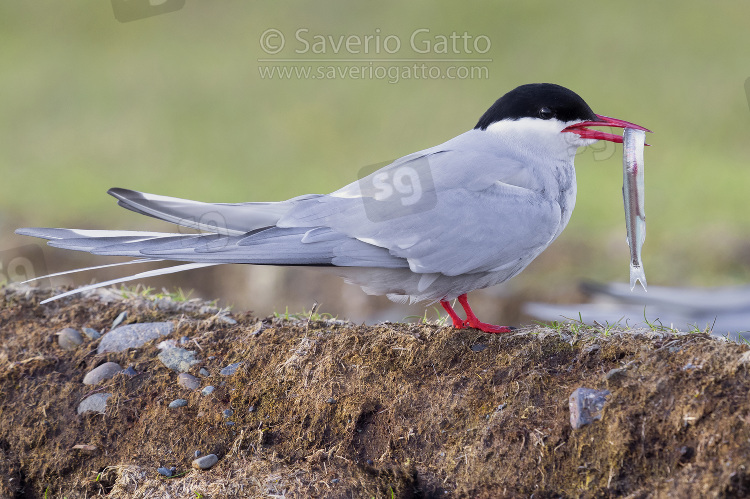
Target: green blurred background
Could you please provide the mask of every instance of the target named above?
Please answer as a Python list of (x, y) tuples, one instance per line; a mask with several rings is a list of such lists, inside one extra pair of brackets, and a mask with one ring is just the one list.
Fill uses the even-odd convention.
[[(521, 83), (554, 82), (575, 90), (599, 113), (635, 122), (655, 130), (645, 155), (648, 231), (643, 257), (650, 285), (709, 285), (747, 282), (750, 262), (748, 191), (750, 184), (750, 112), (743, 84), (750, 75), (750, 5), (746, 1), (661, 3), (653, 2), (410, 2), (190, 1), (175, 11), (124, 23), (116, 20), (110, 1), (41, 1), (0, 3), (0, 230), (0, 250), (35, 242), (11, 233), (18, 225), (170, 230), (164, 224), (123, 210), (104, 192), (114, 186), (206, 201), (233, 202), (282, 199), (310, 192), (329, 192), (356, 179), (361, 168), (440, 143), (472, 127), (493, 100)], [(579, 280), (628, 280), (628, 264), (621, 191), (621, 148), (612, 144), (582, 151), (577, 161), (578, 202), (568, 229), (552, 247), (509, 286), (483, 294), (481, 309), (497, 320), (515, 320), (507, 304), (526, 298), (574, 301)], [(200, 271), (173, 281), (262, 314), (314, 302), (322, 293), (326, 311), (359, 319), (373, 315), (351, 307), (348, 301), (367, 304), (353, 287), (329, 295), (320, 290), (328, 279), (301, 286), (294, 279), (310, 280), (311, 273), (275, 274), (235, 266), (221, 271)], [(297, 79), (261, 78), (262, 67), (367, 66), (356, 62), (315, 63), (314, 58), (382, 58), (384, 66), (402, 66), (393, 59), (480, 58), (492, 61), (454, 63), (458, 65), (486, 67), (485, 78), (449, 79)], [(352, 54), (329, 46), (326, 54), (294, 53), (304, 46), (294, 38), (299, 28), (312, 44), (313, 36), (397, 36), (402, 46), (395, 54)], [(409, 46), (409, 37), (418, 29), (429, 29), (420, 40), (453, 33), (491, 40), (487, 54), (417, 54)], [(117, 260), (75, 255), (45, 248), (48, 270)], [(277, 54), (264, 53), (260, 37), (271, 28), (284, 34), (287, 46)], [(149, 13), (148, 1), (121, 0), (137, 13)], [(271, 63), (266, 58), (297, 58), (299, 62)], [(444, 69), (448, 63), (426, 63)]]

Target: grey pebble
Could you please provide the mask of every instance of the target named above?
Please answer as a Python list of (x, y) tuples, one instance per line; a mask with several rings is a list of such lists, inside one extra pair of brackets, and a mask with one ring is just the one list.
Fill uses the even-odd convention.
[(231, 409), (227, 409), (222, 412), (222, 413), (225, 418), (227, 418), (231, 417), (234, 413), (235, 412)]
[(95, 385), (105, 380), (110, 379), (123, 370), (120, 365), (114, 362), (106, 362), (88, 372), (83, 379), (83, 384), (90, 385)]
[(480, 352), (487, 348), (487, 345), (479, 343), (471, 346), (471, 350), (475, 352)]
[(202, 389), (201, 393), (203, 396), (207, 396), (211, 394), (215, 389), (213, 386), (209, 385)]
[(186, 406), (188, 403), (188, 401), (184, 399), (175, 399), (167, 406), (170, 408), (180, 408)]
[(225, 425), (228, 426), (234, 426), (235, 424), (235, 423), (231, 421), (229, 421), (225, 422)]
[(122, 371), (122, 373), (132, 377), (138, 374), (138, 373), (133, 367), (132, 365)]
[(607, 401), (606, 398), (610, 393), (608, 389), (602, 391), (583, 387), (575, 390), (569, 398), (570, 422), (573, 429), (578, 429), (597, 420), (601, 419), (601, 411)]
[(183, 372), (188, 371), (190, 367), (200, 362), (199, 360), (195, 358), (195, 353), (196, 352), (179, 348), (166, 348), (159, 353), (158, 356), (159, 360), (168, 368), (174, 371)]
[(209, 371), (204, 368), (200, 368), (199, 373), (201, 376), (206, 377), (210, 376), (210, 375)]
[(336, 478), (335, 478), (331, 480), (332, 481), (330, 482), (334, 484), (339, 483), (340, 480)]
[(119, 314), (113, 322), (111, 328), (114, 329), (122, 323), (127, 317), (127, 311), (123, 311), (123, 312)]
[(101, 334), (96, 330), (91, 328), (85, 327), (86, 328), (82, 328), (82, 332), (91, 340), (95, 340), (101, 337)]
[(194, 453), (194, 458), (197, 458), (201, 455), (201, 451), (200, 450), (196, 450)]
[(329, 404), (334, 404), (336, 403), (336, 399), (332, 397), (326, 400), (328, 401), (325, 401)]
[(173, 473), (171, 469), (164, 467), (159, 467), (157, 470), (158, 473), (162, 475), (167, 477), (171, 477)]
[(137, 348), (159, 337), (170, 334), (174, 330), (174, 325), (170, 322), (160, 322), (156, 323), (139, 323), (122, 326), (112, 330), (102, 336), (101, 340), (97, 349), (97, 353), (114, 352), (118, 352), (126, 350), (130, 348)]
[(200, 386), (200, 380), (194, 376), (190, 374), (186, 373), (182, 373), (178, 375), (178, 385), (191, 390), (197, 390)]
[(193, 460), (192, 464), (192, 468), (204, 470), (209, 469), (213, 466), (218, 462), (218, 457), (214, 454), (210, 454)]
[(81, 334), (75, 329), (71, 328), (65, 328), (57, 333), (59, 346), (65, 350), (73, 350), (83, 343), (83, 338)]
[(77, 413), (81, 415), (91, 412), (103, 414), (105, 413), (107, 401), (112, 395), (111, 393), (96, 393), (84, 399), (78, 406)]
[(234, 374), (239, 368), (242, 364), (241, 362), (237, 362), (239, 363), (234, 363), (229, 365), (220, 370), (220, 375), (225, 376), (230, 376)]
[(255, 411), (255, 407), (256, 406), (253, 405), (249, 406), (248, 411), (249, 412), (253, 412)]

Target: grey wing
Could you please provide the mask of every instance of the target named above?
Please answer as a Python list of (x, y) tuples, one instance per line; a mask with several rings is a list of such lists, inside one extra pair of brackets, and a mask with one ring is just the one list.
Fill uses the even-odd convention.
[(519, 164), (516, 160), (451, 150), (438, 150), (395, 163), (330, 195), (298, 201), (276, 224), (280, 227), (300, 227), (321, 226), (374, 246), (387, 249), (391, 255), (407, 260), (411, 271), (421, 273), (440, 273), (450, 276), (468, 273), (500, 270), (527, 263), (542, 251), (558, 234), (561, 221), (561, 210), (558, 202), (531, 189), (496, 180), (504, 176), (518, 176)]

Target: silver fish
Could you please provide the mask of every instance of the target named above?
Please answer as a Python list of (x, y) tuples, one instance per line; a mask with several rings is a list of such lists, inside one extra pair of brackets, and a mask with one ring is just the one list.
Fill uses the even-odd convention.
[(641, 258), (641, 250), (645, 240), (646, 230), (644, 204), (645, 185), (644, 180), (644, 163), (643, 158), (645, 139), (645, 131), (627, 128), (623, 132), (623, 194), (627, 234), (627, 239), (630, 249), (630, 279), (631, 291), (633, 290), (638, 280), (646, 291), (647, 284)]

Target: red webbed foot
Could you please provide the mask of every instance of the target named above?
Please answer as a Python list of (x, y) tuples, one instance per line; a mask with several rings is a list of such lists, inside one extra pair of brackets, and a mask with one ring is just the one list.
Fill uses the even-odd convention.
[(453, 321), (454, 328), (458, 329), (462, 329), (466, 327), (476, 328), (484, 332), (496, 334), (513, 332), (514, 328), (499, 326), (481, 322), (472, 311), (468, 303), (467, 295), (463, 294), (458, 297), (458, 299), (465, 311), (467, 316), (467, 320), (462, 320), (453, 309), (448, 301), (444, 300), (439, 301)]

